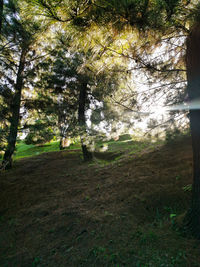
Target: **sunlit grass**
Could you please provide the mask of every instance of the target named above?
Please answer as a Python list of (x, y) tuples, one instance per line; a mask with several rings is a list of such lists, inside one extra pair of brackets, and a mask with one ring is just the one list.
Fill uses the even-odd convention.
[[(47, 152), (59, 151), (59, 141), (52, 141), (52, 142), (44, 144), (45, 145), (27, 145), (23, 142), (19, 142), (16, 147), (16, 151), (14, 155), (14, 159), (18, 159), (26, 157), (30, 157), (34, 156)], [(71, 144), (69, 148), (67, 149), (79, 149), (81, 145), (77, 144)]]
[[(129, 136), (131, 135), (124, 135), (119, 137), (119, 140), (116, 141), (112, 139), (107, 141), (100, 141), (96, 143), (96, 149), (94, 150), (104, 153), (104, 152), (123, 153), (127, 152), (131, 155), (135, 153), (139, 152), (152, 145), (155, 146), (155, 144), (152, 144), (150, 140), (148, 141), (138, 141), (134, 140)], [(18, 142), (16, 146), (16, 150), (14, 154), (14, 160), (18, 159), (28, 157), (36, 156), (46, 152), (50, 152), (59, 151), (59, 141), (54, 141), (47, 143), (43, 145), (27, 145), (22, 141)], [(81, 149), (81, 147), (80, 143), (74, 143), (76, 144), (71, 144), (70, 147), (66, 148), (66, 150)], [(116, 160), (116, 158), (112, 160)], [(106, 148), (105, 150), (103, 149)]]
[(16, 147), (16, 151), (14, 155), (14, 159), (18, 159), (26, 157), (29, 157), (41, 154), (41, 153), (55, 151), (59, 151), (59, 141), (55, 141), (53, 142), (47, 143), (43, 145), (39, 146), (33, 145), (27, 145), (23, 142), (18, 143)]

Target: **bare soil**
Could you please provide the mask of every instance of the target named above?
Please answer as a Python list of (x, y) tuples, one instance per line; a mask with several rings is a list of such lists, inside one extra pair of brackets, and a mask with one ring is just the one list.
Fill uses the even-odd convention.
[[(192, 154), (190, 138), (185, 138), (161, 147), (156, 147), (152, 150), (145, 150), (141, 153), (127, 155), (120, 160), (111, 163), (104, 166), (95, 161), (94, 163), (84, 163), (79, 150), (46, 153), (35, 157), (17, 160), (12, 170), (1, 173), (0, 182), (0, 266), (92, 266), (183, 266), (200, 266), (199, 242), (194, 240), (189, 236), (185, 236), (177, 229), (174, 218), (182, 218), (189, 207), (191, 194), (187, 186), (192, 183)], [(108, 155), (107, 162), (113, 158), (109, 155), (105, 153), (105, 160)], [(102, 159), (102, 154), (95, 156)]]

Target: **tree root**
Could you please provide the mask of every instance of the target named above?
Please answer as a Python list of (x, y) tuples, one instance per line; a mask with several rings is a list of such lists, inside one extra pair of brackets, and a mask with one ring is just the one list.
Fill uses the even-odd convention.
[(2, 171), (7, 170), (12, 168), (12, 160), (4, 160), (1, 165), (0, 167), (0, 171)]

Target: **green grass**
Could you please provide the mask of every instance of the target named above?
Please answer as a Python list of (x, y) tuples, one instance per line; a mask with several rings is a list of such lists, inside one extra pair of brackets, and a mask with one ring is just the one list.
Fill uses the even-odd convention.
[(112, 152), (114, 152), (122, 150), (131, 150), (137, 148), (138, 150), (138, 146), (140, 147), (144, 145), (144, 142), (139, 142), (131, 140), (123, 141), (114, 141), (110, 140), (112, 141), (102, 142), (98, 142), (96, 146), (98, 148), (96, 149), (101, 149), (101, 147), (102, 145), (107, 146), (107, 151)]
[(97, 149), (101, 151), (101, 147), (104, 145), (105, 146), (107, 146), (107, 150), (104, 151), (106, 152), (128, 152), (130, 156), (131, 155), (140, 152), (147, 148), (153, 148), (162, 143), (160, 142), (162, 141), (155, 142), (157, 143), (153, 143), (150, 141), (138, 141), (129, 140), (125, 141), (110, 141), (103, 143), (98, 143), (96, 147)]
[[(42, 153), (55, 151), (59, 151), (59, 141), (53, 141), (49, 143), (47, 143), (43, 145), (27, 145), (22, 141), (18, 143), (16, 147), (16, 151), (14, 155), (14, 159), (18, 159), (26, 157), (30, 157), (38, 155)], [(130, 139), (126, 140), (120, 140), (121, 138), (117, 141), (115, 141), (111, 140), (106, 142), (98, 142), (96, 146), (97, 148), (98, 149), (105, 145), (107, 146), (107, 152), (118, 152), (123, 151), (130, 150), (133, 152), (132, 153), (140, 151), (140, 150), (145, 148), (149, 143), (148, 144), (143, 142), (137, 142)], [(80, 144), (76, 143), (78, 144), (71, 144), (69, 148), (70, 149), (80, 149)]]
[[(187, 172), (182, 172), (182, 156), (188, 150), (184, 147), (185, 141), (177, 146), (166, 146), (163, 150), (155, 151), (154, 157), (147, 162), (148, 155), (138, 158), (137, 164), (134, 164), (133, 155), (145, 151), (162, 143), (141, 142), (129, 140), (111, 141), (98, 143), (99, 147), (106, 144), (108, 148), (107, 152), (97, 153), (103, 159), (97, 159), (98, 165), (107, 165), (116, 160), (116, 168), (106, 168), (105, 171), (99, 166), (89, 169), (95, 162), (87, 164), (79, 164), (81, 160), (74, 161), (73, 170), (73, 175), (69, 172), (67, 164), (59, 173), (58, 168), (53, 175), (48, 175), (50, 189), (57, 179), (62, 179), (63, 194), (70, 203), (80, 194), (88, 213), (86, 222), (87, 228), (83, 227), (81, 214), (65, 208), (60, 212), (61, 206), (48, 199), (35, 209), (35, 205), (25, 212), (25, 224), (34, 218), (37, 222), (38, 228), (31, 228), (29, 232), (35, 231), (32, 237), (25, 242), (32, 252), (30, 256), (25, 254), (28, 263), (21, 263), (28, 266), (56, 266), (57, 259), (61, 260), (58, 266), (65, 266), (67, 261), (70, 260), (69, 266), (107, 266), (120, 267), (124, 266), (143, 267), (187, 267), (191, 266), (196, 267), (200, 266), (199, 262), (199, 243), (188, 236), (179, 228), (179, 221), (181, 222), (187, 208), (186, 201), (173, 201), (180, 198), (184, 200), (190, 192), (191, 187)], [(20, 253), (19, 246), (16, 246), (14, 241), (16, 229), (24, 225), (24, 218), (20, 222), (20, 215), (12, 214), (0, 216), (0, 226), (8, 231), (5, 236), (5, 240), (9, 240), (3, 256), (5, 264), (0, 265), (5, 266), (17, 266)], [(55, 151), (59, 149), (59, 142), (54, 142), (41, 146), (26, 145), (22, 142), (18, 144), (17, 158), (50, 151)], [(43, 217), (47, 209), (59, 210), (60, 217), (56, 218), (56, 224), (54, 216), (49, 213), (48, 222), (43, 232)], [(174, 154), (174, 149), (182, 147), (184, 152), (177, 150), (179, 160), (175, 162), (177, 169), (171, 168), (171, 160), (167, 166), (167, 162)], [(71, 150), (81, 147), (73, 144), (68, 150), (68, 154), (81, 153), (81, 151)], [(45, 243), (49, 241), (48, 250), (39, 250)], [(66, 186), (71, 193), (69, 199), (65, 193)], [(143, 166), (147, 168), (147, 180), (143, 179), (145, 173)], [(163, 167), (158, 164), (165, 158), (166, 163)], [(9, 190), (16, 191), (13, 181)], [(54, 197), (60, 197), (61, 186)], [(117, 169), (117, 165), (122, 167), (125, 162), (127, 168)], [(102, 208), (98, 211), (94, 211), (97, 205)], [(14, 171), (5, 175), (12, 177)], [(39, 186), (35, 186), (33, 193), (37, 191)], [(172, 175), (175, 181), (171, 180), (167, 181)], [(16, 195), (9, 191), (10, 197)], [(121, 156), (128, 156), (120, 161)], [(156, 174), (161, 181), (155, 179)], [(45, 192), (41, 192), (42, 199)], [(138, 171), (142, 165), (141, 173)], [(158, 189), (163, 190), (160, 194)], [(32, 190), (30, 196), (32, 201)], [(16, 201), (11, 200), (11, 204)], [(100, 217), (95, 218), (96, 214)], [(81, 205), (79, 201), (77, 205)]]
[[(16, 151), (14, 155), (14, 159), (18, 159), (26, 157), (30, 157), (34, 156), (47, 152), (59, 151), (59, 141), (52, 141), (54, 142), (47, 143), (43, 145), (38, 146), (34, 145), (27, 145), (23, 142), (19, 142), (16, 147)], [(70, 145), (69, 149), (77, 149), (81, 147), (78, 144), (74, 145), (73, 145), (74, 144)]]
[[(150, 146), (155, 146), (155, 144), (152, 144), (149, 140), (149, 142), (145, 141), (141, 142), (141, 141), (133, 141), (129, 135), (122, 135), (117, 142), (112, 139), (108, 141), (103, 141), (105, 142), (100, 141), (96, 143), (96, 151), (101, 151), (102, 147), (106, 147), (107, 148), (103, 151), (106, 152), (121, 153), (121, 155), (113, 158), (113, 161), (116, 161), (122, 157), (120, 156), (124, 153), (127, 152), (131, 155), (139, 152)], [(26, 157), (29, 157), (36, 156), (43, 153), (48, 152), (59, 151), (59, 141), (53, 141), (49, 143), (47, 143), (43, 145), (26, 145), (23, 141), (19, 141), (16, 146), (16, 150), (14, 154), (14, 160)], [(80, 145), (81, 144), (77, 143), (75, 144), (71, 144), (69, 148), (67, 149), (80, 149)], [(100, 162), (104, 165), (112, 162), (107, 162), (105, 159), (105, 162)], [(1, 160), (1, 156), (0, 154), (0, 158)]]
[(23, 142), (18, 143), (16, 147), (16, 151), (14, 155), (14, 159), (18, 159), (26, 157), (29, 157), (41, 154), (41, 153), (53, 151), (58, 151), (59, 149), (59, 141), (53, 141), (55, 142), (48, 143), (44, 145), (40, 146), (31, 145), (27, 145)]

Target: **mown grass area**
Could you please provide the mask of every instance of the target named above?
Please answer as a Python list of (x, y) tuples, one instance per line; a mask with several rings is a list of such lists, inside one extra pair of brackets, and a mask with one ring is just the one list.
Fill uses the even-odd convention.
[[(190, 205), (192, 176), (192, 154), (190, 138), (184, 139), (162, 146), (156, 147), (156, 150), (143, 148), (147, 143), (134, 142), (128, 145), (129, 141), (122, 140), (105, 142), (108, 146), (108, 151), (99, 153), (103, 157), (117, 154), (120, 146), (124, 156), (118, 161), (115, 157), (116, 164), (108, 164), (104, 166), (99, 164), (83, 162), (80, 157), (81, 151), (66, 150), (61, 152), (53, 152), (16, 161), (13, 169), (2, 173), (0, 181), (0, 266), (48, 266), (53, 267), (60, 266), (107, 267), (200, 267), (199, 251), (200, 247), (199, 241), (194, 239), (181, 228), (181, 222)], [(25, 147), (21, 144), (21, 150), (26, 152)], [(142, 153), (132, 154), (136, 150)], [(124, 149), (121, 144), (125, 144)]]
[[(36, 156), (46, 152), (52, 152), (59, 151), (59, 141), (53, 141), (49, 143), (47, 143), (43, 145), (27, 145), (22, 141), (17, 144), (15, 153), (14, 154), (14, 159), (18, 159), (28, 157)], [(80, 145), (78, 144), (71, 144), (69, 148), (72, 149), (76, 149), (80, 148)]]
[[(161, 142), (160, 141), (155, 144), (156, 143), (152, 143), (149, 141), (134, 141), (131, 137), (130, 135), (124, 135), (120, 136), (119, 140), (116, 141), (112, 139), (107, 141), (100, 141), (96, 143), (95, 147), (95, 151), (102, 152), (113, 153), (117, 153), (121, 155), (119, 157), (117, 156), (112, 159), (118, 159), (126, 152), (130, 154), (131, 155), (141, 151), (149, 147), (153, 147), (157, 144)], [(23, 141), (19, 141), (16, 146), (16, 150), (14, 154), (14, 160), (15, 160), (28, 157), (36, 156), (46, 152), (52, 152), (59, 151), (59, 141), (54, 141), (47, 143), (43, 145), (26, 145)], [(81, 146), (79, 142), (70, 145), (66, 150), (72, 150), (81, 149)], [(104, 153), (105, 159), (106, 161), (106, 153)]]
[(26, 157), (30, 157), (33, 156), (38, 155), (45, 152), (58, 151), (59, 149), (59, 142), (57, 141), (55, 142), (47, 143), (47, 144), (39, 146), (33, 145), (27, 145), (23, 142), (19, 142), (16, 147), (16, 150), (14, 154), (14, 159), (18, 159)]

